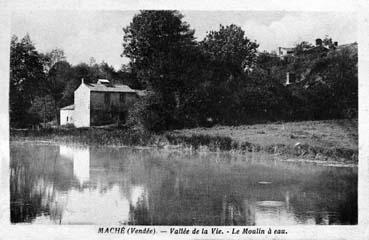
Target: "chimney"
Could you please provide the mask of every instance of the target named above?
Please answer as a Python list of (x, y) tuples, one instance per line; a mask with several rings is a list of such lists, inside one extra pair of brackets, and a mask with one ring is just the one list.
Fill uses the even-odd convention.
[(110, 86), (111, 85), (109, 80), (105, 79), (98, 79), (97, 84), (101, 85)]
[(290, 83), (290, 74), (288, 71), (286, 74), (286, 84), (284, 85), (289, 85)]
[(322, 39), (318, 38), (316, 40), (316, 46), (322, 46)]
[(84, 78), (81, 78), (81, 84), (84, 84)]

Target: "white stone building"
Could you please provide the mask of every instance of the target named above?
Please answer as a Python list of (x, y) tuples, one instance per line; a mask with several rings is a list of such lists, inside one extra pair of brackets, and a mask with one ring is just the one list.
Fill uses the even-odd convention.
[(137, 91), (132, 89), (126, 85), (114, 85), (105, 79), (99, 79), (97, 83), (94, 84), (90, 83), (84, 83), (82, 78), (81, 84), (74, 93), (74, 104), (63, 108), (60, 111), (60, 121), (61, 125), (72, 124), (76, 127), (89, 127), (95, 125), (100, 125), (121, 122), (125, 122), (127, 115), (128, 109), (136, 100), (138, 98)]
[(60, 124), (62, 125), (73, 124), (73, 120), (74, 104), (67, 106), (60, 109)]

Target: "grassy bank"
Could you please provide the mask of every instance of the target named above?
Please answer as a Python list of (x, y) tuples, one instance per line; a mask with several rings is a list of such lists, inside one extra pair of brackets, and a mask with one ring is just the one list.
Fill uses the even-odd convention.
[(149, 133), (148, 132), (136, 131), (128, 129), (106, 128), (48, 128), (50, 129), (30, 130), (32, 129), (22, 130), (10, 130), (10, 141), (48, 141), (52, 142), (75, 143), (93, 145), (109, 145), (122, 146), (120, 145), (135, 146), (139, 145), (141, 146), (152, 145), (156, 140), (156, 136)]
[(262, 151), (275, 154), (279, 154), (288, 157), (341, 162), (357, 162), (358, 158), (358, 127), (357, 120), (329, 120), (325, 121), (310, 121), (281, 123), (246, 125), (233, 127), (229, 126), (218, 126), (210, 128), (201, 128), (177, 130), (166, 133), (167, 138), (171, 144), (180, 144), (197, 148), (201, 146), (206, 146), (213, 150), (219, 149), (224, 150), (251, 151)]
[(60, 128), (36, 130), (11, 130), (11, 141), (45, 141), (56, 142), (77, 143), (93, 145), (138, 146), (155, 146), (162, 147), (174, 145), (181, 147), (196, 149), (202, 148), (206, 148), (211, 151), (236, 151), (240, 153), (245, 152), (265, 152), (282, 156), (287, 158), (291, 157), (312, 160), (357, 163), (358, 157), (358, 126), (356, 120), (331, 120), (327, 121), (313, 121), (263, 124), (236, 126), (217, 126), (210, 128), (200, 128), (177, 130), (167, 132), (161, 135), (157, 135), (146, 132), (128, 129), (106, 128), (86, 128), (82, 129), (70, 128)]

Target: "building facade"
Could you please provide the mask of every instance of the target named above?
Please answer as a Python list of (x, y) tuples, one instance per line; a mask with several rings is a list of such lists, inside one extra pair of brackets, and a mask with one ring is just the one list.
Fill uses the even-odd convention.
[(93, 84), (89, 83), (84, 83), (83, 79), (81, 84), (74, 93), (74, 105), (65, 107), (60, 110), (60, 121), (61, 125), (72, 124), (76, 127), (87, 127), (107, 124), (116, 123), (124, 123), (126, 120), (129, 107), (137, 100), (138, 96), (137, 91), (132, 89), (126, 85), (113, 85), (107, 80), (103, 79), (99, 79), (97, 83)]
[(73, 120), (74, 104), (70, 105), (60, 109), (60, 124), (63, 125), (73, 124)]

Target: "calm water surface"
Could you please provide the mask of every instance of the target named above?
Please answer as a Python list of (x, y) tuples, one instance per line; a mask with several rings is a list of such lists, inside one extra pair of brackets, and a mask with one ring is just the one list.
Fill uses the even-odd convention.
[(10, 181), (11, 195), (11, 223), (70, 224), (125, 224), (148, 225), (284, 225), (307, 224), (357, 224), (357, 168), (343, 168), (318, 166), (311, 164), (281, 162), (268, 155), (252, 153), (245, 155), (234, 155), (227, 153), (200, 153), (146, 149), (102, 147), (80, 147), (68, 145), (53, 145), (30, 143), (11, 143), (11, 177)]

